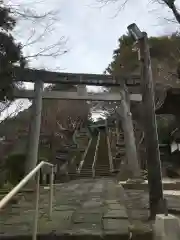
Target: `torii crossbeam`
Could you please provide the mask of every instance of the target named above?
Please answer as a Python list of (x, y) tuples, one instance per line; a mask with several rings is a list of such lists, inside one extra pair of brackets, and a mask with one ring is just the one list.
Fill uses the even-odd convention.
[[(42, 102), (42, 98), (49, 99), (56, 99), (77, 100), (100, 101), (107, 101), (122, 102), (121, 106), (123, 110), (124, 118), (128, 120), (124, 122), (127, 126), (127, 133), (126, 135), (131, 136), (130, 141), (126, 144), (131, 146), (133, 145), (129, 143), (133, 141), (134, 145), (134, 137), (132, 140), (133, 129), (131, 135), (129, 133), (129, 126), (132, 125), (132, 120), (129, 112), (128, 102), (126, 105), (126, 101), (122, 94), (119, 94), (123, 91), (124, 83), (129, 88), (133, 87), (137, 87), (138, 91), (134, 93), (130, 90), (130, 100), (139, 102), (142, 101), (142, 97), (140, 93), (140, 77), (135, 75), (131, 76), (120, 76), (116, 77), (111, 75), (91, 74), (62, 73), (58, 72), (54, 72), (43, 70), (27, 69), (23, 69), (16, 67), (15, 72), (14, 81), (31, 82), (35, 83), (34, 87), (34, 91), (28, 90), (14, 90), (14, 97), (19, 98), (26, 98), (33, 99), (32, 112), (33, 115), (31, 125), (29, 137), (30, 136), (28, 153), (27, 160), (26, 173), (28, 173), (37, 165), (38, 150), (40, 131), (41, 120)], [(53, 91), (43, 90), (43, 83), (60, 84), (65, 84), (78, 85), (78, 89), (77, 92), (61, 91)], [(85, 86), (87, 85), (102, 86), (106, 87), (110, 87), (115, 86), (119, 87), (119, 93), (88, 93), (87, 94)], [(127, 124), (125, 122), (129, 122)]]
[[(60, 91), (43, 91), (42, 96), (43, 99), (53, 99), (72, 100), (77, 100), (96, 101), (121, 101), (121, 95), (117, 93), (87, 93), (79, 94), (78, 92)], [(13, 94), (15, 98), (24, 98), (33, 99), (34, 97), (34, 91), (32, 90), (19, 90), (15, 89)], [(133, 101), (139, 102), (142, 101), (142, 97), (141, 94), (130, 94), (130, 100)]]
[(14, 80), (16, 81), (31, 82), (35, 82), (39, 80), (43, 81), (45, 83), (50, 83), (54, 84), (58, 83), (63, 84), (71, 84), (78, 85), (82, 84), (87, 85), (104, 86), (108, 87), (113, 86), (121, 86), (123, 82), (124, 84), (125, 82), (128, 87), (135, 86), (140, 86), (140, 76), (138, 75), (121, 75), (117, 76), (101, 74), (94, 74), (76, 73), (54, 72), (53, 71), (39, 70), (27, 68), (21, 69), (23, 68), (16, 67), (14, 73), (15, 73)]

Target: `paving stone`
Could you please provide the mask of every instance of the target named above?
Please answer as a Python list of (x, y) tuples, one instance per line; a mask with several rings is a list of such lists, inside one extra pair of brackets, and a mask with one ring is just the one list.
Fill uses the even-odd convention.
[(109, 205), (112, 204), (119, 204), (119, 201), (117, 200), (105, 200), (105, 203)]
[(128, 235), (129, 222), (128, 220), (116, 219), (103, 219), (103, 227), (105, 231), (116, 231), (122, 234), (126, 234), (127, 233)]
[(102, 202), (98, 201), (100, 202), (89, 200), (91, 201), (87, 201), (83, 204), (83, 208), (96, 208), (101, 206), (102, 204)]
[(40, 219), (39, 218), (38, 225), (38, 232), (41, 233), (46, 233), (57, 232), (57, 231), (61, 232), (62, 230), (66, 230), (70, 228), (72, 221), (72, 216), (73, 212), (71, 211), (57, 211), (52, 214), (52, 220), (49, 220), (47, 216)]
[(89, 195), (91, 196), (91, 200), (97, 202), (101, 202), (101, 197), (100, 199), (99, 193), (97, 196)]
[(153, 227), (154, 223), (152, 222), (148, 222), (144, 223), (141, 221), (133, 221), (133, 224), (130, 224), (129, 229), (132, 233), (144, 233), (151, 232), (153, 231)]
[(88, 223), (99, 223), (99, 224), (101, 223), (102, 215), (99, 213), (79, 213), (75, 214), (73, 222), (76, 223), (83, 223), (81, 222)]
[[(125, 207), (121, 203), (124, 191), (116, 187), (114, 182), (107, 179), (95, 180), (90, 179), (86, 180), (78, 180), (55, 186), (52, 219), (50, 222), (47, 214), (48, 213), (47, 209), (49, 201), (49, 191), (41, 189), (38, 231), (40, 233), (50, 233), (55, 232), (58, 234), (66, 233), (81, 234), (101, 234), (102, 231), (114, 233), (118, 232), (118, 234), (127, 232), (128, 227), (127, 214), (125, 218)], [(22, 199), (21, 204), (10, 206), (1, 212), (0, 219), (0, 233), (5, 234), (3, 233), (14, 235), (18, 233), (25, 234), (29, 233), (30, 237), (32, 233), (32, 223), (31, 219), (34, 215), (34, 194), (28, 194), (28, 196)], [(141, 208), (139, 202), (141, 198), (145, 199), (144, 193), (133, 192), (133, 196), (136, 201), (135, 202), (128, 200), (129, 211), (136, 215), (138, 212), (131, 211), (138, 206)], [(24, 218), (26, 224), (23, 224), (23, 212), (25, 213)], [(131, 191), (129, 196), (129, 200), (131, 197)], [(137, 220), (134, 218), (133, 223)], [(149, 201), (147, 197), (146, 202)]]
[(96, 188), (93, 189), (89, 192), (93, 194), (94, 193), (101, 193), (102, 191), (102, 189)]
[(106, 208), (107, 209), (103, 204), (101, 207), (91, 208), (80, 208), (78, 211), (78, 213), (85, 214), (91, 214), (89, 213), (94, 214), (98, 214), (96, 213), (100, 214), (104, 214), (102, 213), (107, 212)]
[(64, 211), (75, 210), (77, 206), (67, 205), (58, 205), (60, 206), (55, 206), (53, 209), (53, 211)]
[(31, 237), (32, 235), (32, 229), (31, 225), (27, 224), (22, 224), (22, 223), (18, 225), (4, 225), (4, 226), (0, 228), (0, 235), (2, 234), (4, 236), (10, 236), (14, 237), (16, 235), (28, 235), (28, 233)]
[(127, 210), (107, 210), (109, 211), (105, 214), (104, 214), (103, 218), (126, 218), (127, 220), (128, 217), (126, 211)]
[(90, 223), (77, 223), (73, 225), (71, 230), (68, 231), (71, 232), (73, 234), (89, 234), (93, 235), (96, 234), (101, 235), (102, 233), (102, 229), (100, 224)]
[(117, 203), (118, 204), (110, 204), (109, 203), (108, 208), (114, 210), (119, 210), (117, 209), (122, 210), (126, 210), (125, 206)]
[(66, 190), (68, 191), (72, 191), (77, 189), (79, 186), (79, 184), (76, 184), (68, 186)]
[(102, 192), (104, 187), (101, 185), (97, 185), (99, 186), (96, 186), (92, 189), (90, 191), (91, 193), (95, 193), (98, 192), (96, 193)]
[(142, 210), (138, 209), (139, 210), (135, 209), (133, 209), (130, 211), (130, 215), (132, 219), (142, 219), (147, 220), (148, 218), (148, 213), (146, 209)]
[(76, 206), (80, 205), (81, 201), (80, 199), (72, 200), (68, 199), (70, 200), (66, 199), (59, 199), (58, 202), (57, 200), (55, 204), (58, 206), (63, 205), (71, 205)]

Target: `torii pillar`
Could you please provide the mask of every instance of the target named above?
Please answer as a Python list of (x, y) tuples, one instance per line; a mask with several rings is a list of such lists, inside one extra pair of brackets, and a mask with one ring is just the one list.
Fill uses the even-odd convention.
[(43, 83), (41, 80), (39, 80), (35, 82), (34, 87), (34, 97), (33, 99), (31, 117), (31, 121), (29, 129), (29, 138), (27, 148), (27, 155), (25, 169), (25, 174), (27, 174), (33, 169), (36, 167), (38, 160), (38, 155), (39, 141), (40, 133), (41, 121), (42, 103)]
[(125, 89), (121, 91), (121, 94), (122, 98), (120, 108), (117, 109), (117, 113), (121, 116), (122, 126), (123, 127), (125, 144), (127, 160), (127, 169), (130, 174), (130, 176), (129, 177), (133, 179), (139, 179), (141, 174), (140, 173), (140, 168), (138, 158), (134, 133), (133, 123), (132, 119), (132, 115), (130, 111), (130, 101), (128, 93)]

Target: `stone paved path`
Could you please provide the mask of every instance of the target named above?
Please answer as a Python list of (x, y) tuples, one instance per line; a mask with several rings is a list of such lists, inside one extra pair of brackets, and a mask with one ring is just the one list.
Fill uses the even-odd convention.
[[(76, 235), (85, 234), (85, 235), (90, 234), (103, 236), (107, 234), (112, 234), (129, 235), (129, 229), (133, 231), (147, 232), (151, 232), (151, 224), (147, 222), (148, 216), (148, 192), (141, 190), (124, 190), (121, 185), (110, 179), (106, 178), (102, 179), (81, 179), (62, 184), (54, 185), (54, 196), (52, 220), (48, 220), (48, 199), (49, 189), (42, 187), (41, 188), (39, 212), (38, 233), (41, 234), (53, 234), (57, 235), (68, 234)], [(5, 236), (31, 236), (34, 217), (35, 193), (30, 192), (25, 194), (19, 194), (19, 199), (18, 203), (10, 204), (0, 211), (0, 240)], [(170, 213), (173, 213), (180, 217), (180, 195), (174, 196), (171, 194), (164, 194), (167, 200)]]
[[(48, 189), (41, 188), (40, 203), (38, 230), (38, 234), (48, 234), (52, 233), (61, 235), (65, 233), (72, 234), (99, 234), (101, 235), (109, 233), (115, 233), (123, 235), (128, 234), (129, 221), (124, 203), (124, 192), (122, 187), (111, 179), (103, 178), (105, 179), (94, 179), (77, 180), (62, 184), (55, 185), (54, 194), (53, 211), (52, 220), (50, 221), (47, 214), (48, 210)], [(4, 236), (27, 235), (32, 235), (32, 230), (34, 209), (35, 193), (28, 193), (24, 196), (20, 196), (19, 202), (13, 205), (6, 206), (0, 213), (0, 239)]]
[[(132, 190), (125, 190), (126, 196), (127, 194), (130, 200), (131, 198), (131, 202), (133, 202), (133, 208), (135, 209), (140, 208), (137, 206), (140, 206), (139, 201), (140, 199), (141, 203), (141, 209), (145, 209), (147, 210), (149, 205), (148, 202), (149, 196), (148, 198), (148, 193), (147, 191), (139, 190), (134, 190), (130, 189)], [(168, 209), (170, 213), (176, 213), (180, 215), (180, 197), (178, 194), (177, 196), (175, 195), (166, 193), (166, 191), (165, 190), (164, 196), (167, 201), (167, 203)]]

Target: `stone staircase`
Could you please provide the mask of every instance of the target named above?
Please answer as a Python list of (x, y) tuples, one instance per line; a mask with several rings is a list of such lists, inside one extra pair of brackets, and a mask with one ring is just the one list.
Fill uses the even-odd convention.
[(96, 167), (95, 170), (95, 176), (98, 177), (109, 177), (111, 175), (110, 172), (109, 165), (100, 165)]
[[(106, 177), (111, 176), (109, 160), (108, 148), (107, 143), (107, 138), (105, 130), (103, 129), (104, 130), (100, 130), (100, 140), (98, 149), (97, 154), (97, 159), (95, 165), (95, 177)], [(98, 137), (96, 136), (94, 136), (86, 156), (81, 170), (79, 176), (81, 178), (91, 178), (92, 176), (92, 167), (94, 159), (95, 151)]]
[(88, 141), (90, 138), (90, 134), (87, 128), (82, 128), (80, 129), (75, 131), (74, 136), (74, 141), (77, 145), (79, 149), (83, 151), (83, 149), (84, 151), (87, 145), (88, 145)]
[(84, 160), (84, 162), (82, 166), (82, 168), (79, 175), (80, 178), (88, 177), (92, 177), (92, 165), (94, 160), (94, 156), (97, 142), (97, 136), (93, 136), (90, 146)]
[(80, 173), (79, 176), (79, 178), (91, 178), (92, 176), (92, 166), (90, 165), (88, 166), (85, 167), (87, 168), (83, 168)]
[(74, 142), (77, 146), (78, 147), (74, 157), (70, 163), (68, 167), (69, 171), (68, 170), (68, 174), (70, 178), (70, 180), (76, 179), (77, 177), (77, 171), (80, 165), (80, 163), (82, 159), (83, 155), (88, 144), (88, 142), (90, 138), (90, 133), (89, 133), (87, 128), (80, 128), (80, 129), (75, 131), (74, 136), (73, 135)]
[(107, 142), (107, 138), (105, 130), (100, 130), (100, 139), (99, 146), (97, 154), (97, 158), (95, 168), (95, 176), (97, 177), (108, 176), (112, 175), (110, 173), (110, 169), (109, 158)]

